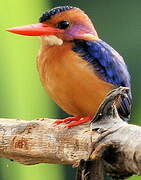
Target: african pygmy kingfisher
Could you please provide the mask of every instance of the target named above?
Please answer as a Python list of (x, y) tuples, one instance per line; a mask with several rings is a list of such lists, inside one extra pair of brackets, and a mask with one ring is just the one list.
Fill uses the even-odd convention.
[[(41, 40), (41, 47), (39, 53), (37, 62), (39, 74), (43, 85), (48, 93), (57, 104), (66, 112), (74, 116), (65, 119), (56, 121), (56, 124), (68, 122), (65, 127), (70, 127), (90, 121), (96, 113), (100, 104), (111, 90), (120, 86), (126, 87), (130, 87), (130, 76), (128, 72), (127, 67), (122, 57), (109, 45), (98, 37), (98, 35), (90, 19), (83, 11), (78, 8), (70, 6), (60, 6), (62, 7), (57, 7), (46, 12), (39, 18), (39, 23), (25, 26), (7, 29), (7, 31), (22, 35), (35, 36), (40, 36)], [(129, 93), (127, 98), (122, 96), (117, 104), (117, 109), (121, 118), (125, 120), (129, 118), (131, 107), (131, 93)]]

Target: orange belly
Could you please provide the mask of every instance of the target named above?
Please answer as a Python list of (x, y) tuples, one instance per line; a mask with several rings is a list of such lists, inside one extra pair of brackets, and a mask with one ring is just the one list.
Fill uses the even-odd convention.
[(71, 44), (67, 43), (62, 46), (43, 47), (39, 56), (38, 61), (38, 68), (41, 80), (44, 86), (48, 93), (52, 98), (63, 110), (69, 114), (76, 116), (77, 115), (81, 116), (94, 115), (96, 112), (99, 106), (108, 92), (115, 87), (111, 84), (107, 83), (100, 79), (95, 73), (93, 69), (86, 61), (81, 59), (76, 53), (71, 50)]

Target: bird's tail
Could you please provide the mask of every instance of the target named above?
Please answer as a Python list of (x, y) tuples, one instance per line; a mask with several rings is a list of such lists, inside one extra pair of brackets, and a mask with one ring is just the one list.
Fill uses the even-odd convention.
[(117, 108), (119, 115), (124, 121), (128, 121), (130, 118), (131, 111), (132, 99), (131, 91), (130, 90), (127, 92), (127, 96), (120, 96), (119, 100), (118, 98), (118, 103)]

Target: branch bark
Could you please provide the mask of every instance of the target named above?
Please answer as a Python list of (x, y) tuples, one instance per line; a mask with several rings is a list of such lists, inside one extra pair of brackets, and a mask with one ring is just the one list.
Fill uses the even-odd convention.
[(96, 116), (91, 124), (85, 124), (74, 127), (69, 129), (65, 129), (63, 125), (54, 125), (54, 119), (41, 119), (29, 121), (13, 119), (0, 119), (0, 157), (4, 157), (18, 162), (23, 164), (30, 165), (40, 163), (44, 163), (67, 164), (77, 167), (82, 159), (87, 162), (88, 160), (95, 163), (101, 161), (104, 167), (104, 171), (113, 177), (120, 178), (124, 178), (129, 176), (133, 174), (141, 175), (141, 127), (129, 124), (123, 121), (120, 118), (114, 105), (117, 98), (125, 95), (126, 88), (119, 88), (113, 91), (105, 100), (101, 106)]

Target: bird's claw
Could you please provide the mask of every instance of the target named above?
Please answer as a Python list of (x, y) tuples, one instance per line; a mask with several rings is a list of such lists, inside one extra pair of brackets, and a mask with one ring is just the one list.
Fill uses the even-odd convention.
[(77, 117), (69, 117), (62, 120), (57, 120), (53, 123), (56, 124), (58, 124), (56, 125), (63, 123), (67, 123), (64, 127), (64, 128), (68, 128), (79, 125), (80, 124), (81, 124), (91, 121), (92, 117), (93, 116), (88, 116), (80, 118), (81, 117), (75, 116)]
[(56, 125), (64, 123), (68, 123), (72, 121), (78, 121), (80, 118), (76, 116), (77, 117), (69, 117), (61, 120), (57, 120), (53, 123), (56, 124), (58, 124)]

